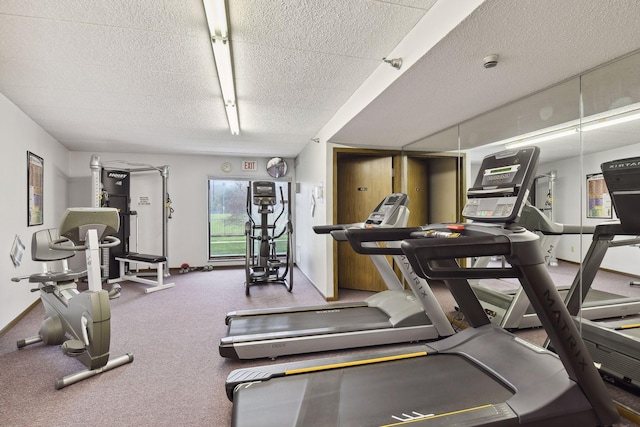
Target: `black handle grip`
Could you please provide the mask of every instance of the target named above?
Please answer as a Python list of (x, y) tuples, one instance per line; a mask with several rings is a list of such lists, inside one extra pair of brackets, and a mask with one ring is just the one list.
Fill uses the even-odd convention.
[(313, 226), (313, 229), (316, 234), (330, 234), (332, 230), (333, 231), (338, 230), (342, 230), (349, 226), (347, 225), (339, 224), (337, 225), (321, 225)]
[(511, 251), (511, 242), (505, 235), (487, 235), (453, 238), (427, 238), (407, 240), (402, 242), (401, 247), (415, 271), (423, 278), (436, 279), (458, 278), (467, 279), (518, 277), (516, 270), (512, 268), (473, 268), (451, 267), (438, 267), (438, 263), (430, 261), (460, 258), (502, 255), (509, 255)]
[(333, 238), (337, 241), (347, 241), (347, 238), (345, 232), (347, 231), (343, 229), (338, 229), (340, 230), (334, 230), (330, 233)]
[(594, 234), (596, 226), (590, 225), (563, 225), (563, 229), (561, 234)]
[(362, 254), (385, 255), (403, 255), (402, 248), (386, 247), (381, 247), (377, 246), (373, 247), (363, 246), (363, 242), (386, 242), (401, 241), (410, 237), (413, 232), (421, 231), (421, 227), (406, 227), (404, 228), (381, 228), (359, 229), (349, 229), (345, 230), (345, 234), (353, 249), (358, 253)]

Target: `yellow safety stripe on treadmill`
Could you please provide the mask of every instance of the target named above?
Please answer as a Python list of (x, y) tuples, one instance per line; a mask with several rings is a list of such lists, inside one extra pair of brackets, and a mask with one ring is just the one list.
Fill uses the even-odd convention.
[(640, 328), (640, 323), (636, 323), (638, 324), (632, 324), (620, 326), (615, 328), (615, 330), (624, 330), (629, 329)]
[(415, 422), (421, 422), (427, 420), (439, 418), (464, 413), (490, 408), (494, 406), (493, 404), (485, 404), (487, 405), (478, 406), (440, 414), (426, 416), (404, 421), (383, 425), (379, 427), (391, 427), (404, 425)]
[(324, 365), (289, 370), (285, 371), (284, 375), (290, 375), (306, 373), (327, 370), (370, 364), (398, 360), (427, 356), (427, 351), (422, 352), (418, 352), (370, 359), (366, 359), (347, 362)]
[(615, 400), (613, 400), (619, 414), (624, 418), (640, 426), (640, 413), (629, 407)]

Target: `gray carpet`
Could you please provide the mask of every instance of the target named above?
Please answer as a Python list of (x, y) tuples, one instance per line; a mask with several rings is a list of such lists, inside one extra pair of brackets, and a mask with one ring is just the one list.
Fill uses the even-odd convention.
[[(16, 341), (35, 334), (43, 317), (43, 310), (40, 303), (0, 339), (0, 426), (204, 426), (226, 426), (230, 424), (232, 406), (223, 391), (226, 375), (237, 367), (271, 363), (267, 360), (238, 362), (224, 359), (218, 355), (218, 340), (227, 333), (223, 318), (228, 311), (243, 309), (319, 304), (325, 301), (297, 269), (293, 291), (289, 293), (280, 285), (266, 285), (252, 288), (252, 297), (244, 297), (244, 269), (220, 269), (209, 272), (193, 272), (172, 277), (176, 287), (150, 294), (144, 294), (144, 285), (125, 282), (121, 298), (112, 301), (112, 358), (130, 351), (136, 357), (132, 363), (58, 391), (54, 389), (55, 378), (84, 368), (79, 362), (63, 356), (58, 349), (37, 344), (21, 350), (16, 349)], [(340, 290), (341, 301), (362, 300), (368, 296), (367, 292)], [(446, 289), (434, 289), (445, 310), (451, 311), (454, 304)], [(345, 351), (279, 358), (278, 362), (322, 357), (353, 352)], [(544, 339), (544, 333), (538, 330), (524, 332), (526, 337), (536, 342)]]
[[(289, 294), (282, 285), (267, 285), (252, 287), (252, 297), (244, 297), (244, 269), (220, 269), (209, 272), (193, 272), (183, 275), (176, 274), (171, 279), (177, 285), (173, 288), (149, 294), (144, 293), (144, 285), (124, 281), (121, 297), (111, 301), (112, 321), (111, 356), (116, 357), (127, 352), (133, 353), (135, 358), (132, 363), (58, 391), (54, 389), (55, 378), (84, 369), (78, 361), (63, 356), (58, 348), (37, 344), (18, 351), (15, 341), (36, 334), (45, 312), (40, 303), (0, 339), (0, 426), (129, 426), (133, 425), (156, 426), (224, 426), (230, 424), (231, 406), (224, 391), (224, 382), (230, 370), (249, 364), (225, 360), (218, 355), (218, 341), (226, 334), (225, 313), (234, 310), (267, 307), (321, 304), (325, 301), (300, 272), (296, 270), (293, 292)], [(367, 296), (360, 292), (343, 291), (342, 300), (361, 300)], [(270, 361), (262, 360), (249, 363), (262, 364)]]

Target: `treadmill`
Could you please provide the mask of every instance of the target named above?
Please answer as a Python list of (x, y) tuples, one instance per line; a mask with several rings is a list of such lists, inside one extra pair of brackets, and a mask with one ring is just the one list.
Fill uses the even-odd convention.
[[(602, 322), (594, 322), (586, 319), (576, 318), (576, 322), (581, 330), (583, 339), (592, 357), (597, 364), (604, 379), (636, 393), (640, 393), (640, 318)], [(616, 246), (622, 246), (626, 244), (636, 244), (640, 233), (640, 217), (637, 213), (640, 209), (640, 157), (603, 163), (601, 167), (618, 219), (597, 227), (598, 235), (604, 235), (610, 242), (616, 236), (626, 236), (621, 240), (615, 240)], [(589, 290), (593, 278), (587, 275), (583, 280), (581, 293), (577, 285), (572, 288), (567, 306), (572, 315), (579, 315), (580, 301)], [(590, 269), (599, 269), (604, 253), (594, 261)], [(588, 252), (594, 251), (596, 247), (602, 246), (595, 237)], [(611, 245), (605, 245), (602, 250), (603, 253)], [(585, 265), (585, 274), (589, 271)]]
[[(473, 189), (485, 189), (470, 197), (463, 211), (466, 218), (485, 223), (428, 225), (403, 242), (400, 248), (420, 277), (443, 281), (449, 288), (472, 326), (450, 337), (431, 343), (408, 348), (234, 370), (227, 378), (227, 395), (233, 401), (232, 426), (301, 426), (305, 425), (358, 426), (502, 426), (521, 425), (546, 427), (571, 425), (590, 426), (614, 424), (619, 417), (570, 316), (547, 271), (537, 235), (514, 224), (530, 187), (539, 152), (537, 146), (486, 157)], [(490, 322), (469, 286), (468, 279), (514, 277), (519, 279), (554, 344), (559, 348), (558, 355), (518, 337)], [(456, 259), (494, 255), (505, 256), (511, 266), (494, 268), (461, 268)], [(358, 243), (375, 240), (378, 233), (383, 241), (386, 230), (353, 230), (345, 232), (356, 251), (375, 254), (377, 250)]]
[[(522, 288), (509, 292), (502, 291), (477, 282), (471, 285), (485, 311), (493, 323), (510, 330), (536, 327), (540, 327), (540, 321), (530, 304), (525, 292)], [(527, 204), (523, 209), (518, 224), (532, 231), (541, 233), (543, 241), (546, 237), (570, 234), (590, 234), (595, 233), (593, 239), (594, 245), (585, 257), (582, 263), (585, 269), (592, 269), (585, 274), (595, 276), (608, 247), (619, 246), (619, 242), (613, 240), (614, 235), (605, 232), (603, 227), (567, 225), (551, 222), (546, 215), (536, 208)], [(640, 313), (640, 298), (624, 296), (596, 289), (590, 288), (582, 305), (582, 317), (593, 320), (627, 316)], [(585, 272), (578, 271), (571, 286), (557, 288), (565, 300), (570, 289), (575, 288), (584, 277)], [(640, 243), (640, 238), (622, 243), (625, 245)], [(543, 253), (552, 251), (543, 244)]]
[[(249, 310), (231, 312), (226, 315), (227, 335), (220, 340), (219, 352), (222, 357), (237, 359), (275, 358), (279, 356), (396, 343), (433, 340), (454, 334), (454, 330), (426, 281), (418, 277), (401, 255), (395, 255), (396, 263), (412, 290), (406, 290), (384, 255), (391, 254), (393, 244), (389, 248), (380, 249), (382, 253), (370, 257), (383, 278), (388, 290), (379, 292), (360, 302), (336, 303), (312, 306)], [(364, 223), (341, 225), (315, 226), (314, 231), (319, 234), (330, 234), (337, 240), (345, 240), (344, 229), (355, 228), (369, 230), (405, 227), (408, 220), (408, 196), (403, 193), (394, 193), (389, 195), (377, 206)]]

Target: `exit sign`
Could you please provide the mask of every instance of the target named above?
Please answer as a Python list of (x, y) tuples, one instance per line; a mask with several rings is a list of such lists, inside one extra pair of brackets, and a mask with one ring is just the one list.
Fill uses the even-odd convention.
[(245, 171), (256, 171), (257, 169), (257, 161), (242, 160), (242, 170)]

